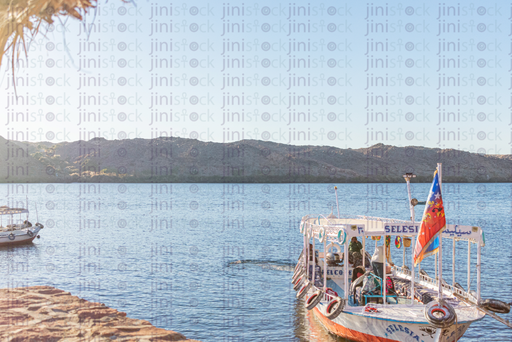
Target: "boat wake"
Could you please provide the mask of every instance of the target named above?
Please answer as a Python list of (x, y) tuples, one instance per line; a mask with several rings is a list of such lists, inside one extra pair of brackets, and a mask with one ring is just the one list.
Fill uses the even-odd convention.
[(233, 266), (239, 265), (250, 266), (261, 267), (259, 268), (274, 270), (278, 271), (293, 272), (296, 265), (289, 262), (282, 261), (262, 260), (238, 260), (234, 261), (228, 263), (228, 267)]

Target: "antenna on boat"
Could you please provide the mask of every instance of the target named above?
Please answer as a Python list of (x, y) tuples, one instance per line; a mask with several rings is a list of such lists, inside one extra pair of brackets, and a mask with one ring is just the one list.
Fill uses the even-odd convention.
[(411, 214), (411, 219), (414, 223), (415, 222), (415, 218), (414, 207), (419, 202), (415, 199), (411, 199), (411, 195), (410, 182), (411, 179), (416, 177), (417, 176), (412, 173), (407, 173), (404, 175), (403, 176), (407, 184), (408, 195), (410, 212)]
[(340, 218), (339, 206), (338, 197), (337, 190), (337, 186), (334, 187), (335, 191), (336, 197), (337, 210), (338, 214), (338, 218)]
[(36, 201), (35, 205), (36, 213), (36, 221), (39, 222), (38, 216), (37, 203)]

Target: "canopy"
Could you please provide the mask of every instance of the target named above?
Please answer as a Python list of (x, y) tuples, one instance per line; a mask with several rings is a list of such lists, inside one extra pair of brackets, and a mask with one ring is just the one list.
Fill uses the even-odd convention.
[(26, 209), (22, 208), (10, 208), (6, 206), (0, 206), (0, 215), (10, 215), (17, 214), (28, 213), (30, 212)]

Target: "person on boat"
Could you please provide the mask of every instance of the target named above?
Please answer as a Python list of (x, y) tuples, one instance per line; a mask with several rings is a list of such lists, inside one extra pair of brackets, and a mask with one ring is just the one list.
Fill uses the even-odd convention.
[(362, 262), (361, 251), (363, 248), (361, 242), (357, 241), (357, 237), (352, 237), (351, 241), (349, 245), (349, 262), (355, 266), (356, 260), (361, 260)]
[[(376, 248), (371, 260), (375, 276), (376, 275), (382, 279), (384, 274), (383, 268), (385, 261), (385, 249), (384, 251), (385, 246), (383, 245)], [(389, 255), (388, 257), (388, 261), (390, 265), (394, 265), (391, 261)], [(389, 274), (391, 270), (389, 266), (388, 266), (386, 270), (388, 274)]]
[(349, 245), (349, 250), (350, 254), (354, 254), (352, 253), (356, 252), (360, 253), (363, 248), (361, 242), (358, 241), (357, 237), (352, 237), (351, 241)]

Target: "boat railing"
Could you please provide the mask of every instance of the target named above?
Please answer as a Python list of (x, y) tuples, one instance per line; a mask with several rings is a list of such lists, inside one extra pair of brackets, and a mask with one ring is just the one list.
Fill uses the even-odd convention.
[[(473, 303), (477, 303), (477, 298), (473, 294), (469, 293), (463, 289), (447, 283), (443, 280), (442, 286), (443, 290), (463, 298), (467, 299)], [(439, 285), (437, 278), (432, 278), (429, 276), (421, 274), (415, 274), (415, 280), (416, 284), (426, 285), (431, 287), (437, 289)], [(408, 269), (401, 267), (394, 266), (393, 269), (394, 275), (406, 277), (412, 278), (412, 272)]]
[[(324, 292), (324, 296), (323, 301), (329, 302), (331, 301), (337, 297), (339, 297), (332, 294), (330, 294), (326, 292)], [(312, 285), (312, 291), (315, 292), (318, 290), (324, 291), (323, 287), (320, 288), (314, 285)]]

